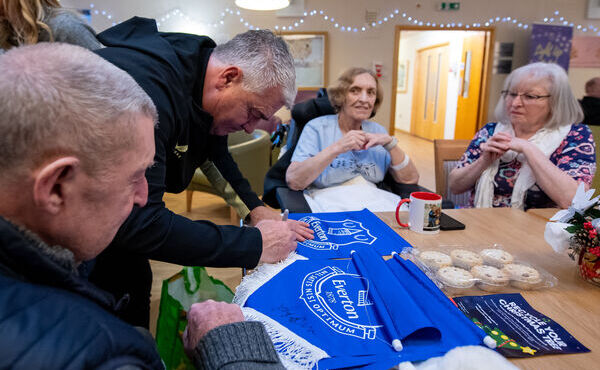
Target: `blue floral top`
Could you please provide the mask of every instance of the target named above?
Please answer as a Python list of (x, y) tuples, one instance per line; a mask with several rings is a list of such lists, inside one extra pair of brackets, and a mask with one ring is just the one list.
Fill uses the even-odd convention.
[[(577, 181), (590, 185), (596, 169), (595, 158), (595, 144), (591, 131), (587, 125), (581, 124), (573, 124), (570, 131), (560, 145), (551, 155), (549, 159), (555, 165)], [(501, 162), (497, 173), (494, 179), (496, 186), (494, 190), (493, 207), (510, 207), (513, 187), (522, 164), (515, 158), (512, 162)], [(496, 123), (489, 123), (477, 133), (459, 162), (459, 168), (472, 163), (480, 157), (481, 153), (480, 145), (488, 140), (495, 131)], [(556, 207), (555, 203), (535, 184), (527, 193), (525, 201), (525, 208), (535, 208)], [(471, 188), (470, 207), (474, 207), (474, 196), (475, 188)]]

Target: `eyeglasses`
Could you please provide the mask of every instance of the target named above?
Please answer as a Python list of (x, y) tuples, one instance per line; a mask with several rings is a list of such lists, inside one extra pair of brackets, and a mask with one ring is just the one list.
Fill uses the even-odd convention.
[(520, 97), (523, 104), (527, 104), (535, 102), (541, 99), (550, 97), (552, 95), (538, 95), (527, 93), (519, 93), (506, 90), (502, 90), (501, 93), (504, 99), (512, 101), (513, 100), (518, 97)]

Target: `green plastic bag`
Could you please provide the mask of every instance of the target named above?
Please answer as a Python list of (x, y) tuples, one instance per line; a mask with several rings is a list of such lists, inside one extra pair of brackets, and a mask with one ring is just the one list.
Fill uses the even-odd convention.
[(222, 282), (209, 276), (204, 267), (184, 267), (181, 272), (163, 281), (156, 333), (156, 340), (159, 353), (167, 369), (194, 369), (194, 367), (186, 356), (183, 348), (182, 335), (187, 324), (186, 313), (192, 304), (210, 299), (217, 301), (231, 302), (233, 298), (233, 292)]

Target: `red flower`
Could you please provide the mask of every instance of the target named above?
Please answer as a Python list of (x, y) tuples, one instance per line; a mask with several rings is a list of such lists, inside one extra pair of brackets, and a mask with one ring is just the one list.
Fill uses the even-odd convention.
[(591, 223), (592, 222), (584, 222), (583, 225), (584, 229), (588, 230), (592, 230), (593, 228), (593, 227)]
[(592, 248), (591, 248), (587, 251), (590, 253), (596, 256), (599, 256), (600, 258), (600, 246)]
[(590, 239), (594, 239), (597, 235), (597, 231), (594, 229), (592, 229), (588, 231), (588, 234)]

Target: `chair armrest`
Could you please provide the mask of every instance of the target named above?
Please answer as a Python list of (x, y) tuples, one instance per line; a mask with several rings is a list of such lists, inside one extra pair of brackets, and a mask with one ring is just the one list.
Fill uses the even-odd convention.
[(302, 191), (295, 191), (288, 188), (282, 187), (276, 188), (276, 197), (282, 210), (288, 209), (290, 213), (311, 213), (312, 211), (305, 199)]
[[(412, 192), (434, 192), (426, 188), (417, 184), (403, 184), (395, 182), (390, 182), (392, 183), (387, 184), (392, 192), (398, 195), (403, 198), (409, 198)], [(442, 202), (442, 209), (454, 209), (454, 204), (451, 200), (443, 199)]]
[(455, 207), (454, 203), (450, 200), (444, 199), (442, 201), (442, 209), (454, 209)]
[(391, 192), (396, 194), (403, 198), (408, 198), (412, 192), (433, 192), (428, 189), (417, 184), (405, 184), (394, 182), (388, 184), (390, 188)]

